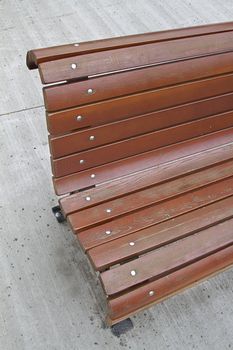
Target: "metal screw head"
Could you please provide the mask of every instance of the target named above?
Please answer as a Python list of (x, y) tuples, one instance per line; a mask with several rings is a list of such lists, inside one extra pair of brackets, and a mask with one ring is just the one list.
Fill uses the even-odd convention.
[(85, 163), (84, 162), (84, 160), (82, 159), (78, 162), (81, 164)]
[(130, 242), (129, 244), (130, 246), (134, 246), (136, 244), (134, 242)]
[(91, 88), (90, 87), (87, 91), (88, 94), (90, 95), (94, 93), (94, 90)]
[(150, 295), (148, 296), (154, 296), (155, 292), (152, 290), (151, 291), (150, 290), (148, 294)]
[(78, 47), (79, 45), (80, 44), (76, 43), (73, 45)]
[(95, 135), (94, 137), (93, 135), (89, 137), (89, 140), (92, 141), (95, 139)]
[(86, 196), (85, 200), (86, 198), (86, 201), (90, 201), (91, 199), (91, 197), (90, 196)]
[(133, 270), (130, 272), (131, 276), (135, 276), (136, 275), (136, 271), (134, 270)]
[(107, 209), (106, 210), (107, 213), (111, 213), (112, 209), (109, 208)]
[(77, 64), (76, 63), (72, 63), (71, 66), (71, 67), (73, 70), (77, 68)]
[(96, 175), (95, 174), (91, 174), (90, 178), (91, 176), (91, 178), (95, 178)]
[(83, 117), (80, 115), (79, 114), (76, 118), (76, 120), (80, 122), (81, 121)]
[(107, 230), (104, 232), (108, 235), (110, 235), (112, 231), (111, 230)]

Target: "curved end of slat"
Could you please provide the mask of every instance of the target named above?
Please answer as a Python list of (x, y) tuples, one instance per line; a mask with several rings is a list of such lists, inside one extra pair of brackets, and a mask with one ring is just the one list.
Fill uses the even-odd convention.
[(26, 59), (26, 64), (27, 66), (30, 70), (38, 68), (37, 60), (33, 50), (31, 50), (27, 52)]

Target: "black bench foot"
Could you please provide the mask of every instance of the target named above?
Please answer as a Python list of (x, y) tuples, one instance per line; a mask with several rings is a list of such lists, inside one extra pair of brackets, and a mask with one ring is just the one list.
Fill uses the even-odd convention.
[(119, 337), (123, 334), (130, 330), (134, 327), (133, 324), (132, 320), (129, 318), (128, 318), (112, 326), (111, 325), (111, 330), (114, 335), (118, 337)]
[(53, 206), (52, 211), (53, 213), (59, 223), (61, 223), (65, 221), (66, 220), (63, 214), (62, 214), (60, 206), (59, 205), (54, 207)]

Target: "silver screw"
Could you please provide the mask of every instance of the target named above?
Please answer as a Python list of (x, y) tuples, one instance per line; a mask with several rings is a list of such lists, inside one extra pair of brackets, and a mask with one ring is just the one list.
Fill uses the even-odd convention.
[(82, 116), (80, 115), (76, 117), (76, 120), (80, 122), (82, 120)]
[(85, 163), (84, 162), (84, 160), (82, 159), (78, 162), (81, 164)]
[(96, 175), (95, 174), (91, 174), (91, 178), (95, 178)]
[(89, 137), (89, 140), (92, 141), (95, 139), (95, 135), (94, 137), (93, 135)]
[(111, 213), (112, 210), (110, 209), (106, 209), (107, 214), (108, 213)]
[(154, 296), (155, 292), (151, 290), (150, 292), (149, 290), (149, 294), (148, 292), (149, 296)]
[(90, 195), (89, 197), (88, 195), (85, 199), (87, 200), (85, 201), (90, 201), (91, 199)]
[(90, 95), (94, 93), (94, 90), (91, 88), (90, 87), (87, 91), (88, 94)]
[(73, 70), (77, 68), (77, 64), (73, 63), (72, 62), (71, 67)]
[(80, 44), (76, 43), (73, 45), (78, 47), (79, 45)]
[(104, 232), (108, 235), (110, 235), (112, 231), (111, 230), (107, 230)]
[(135, 276), (136, 275), (136, 271), (134, 270), (133, 270), (130, 272), (131, 276)]
[(129, 244), (130, 246), (134, 246), (136, 244), (134, 242), (130, 242)]

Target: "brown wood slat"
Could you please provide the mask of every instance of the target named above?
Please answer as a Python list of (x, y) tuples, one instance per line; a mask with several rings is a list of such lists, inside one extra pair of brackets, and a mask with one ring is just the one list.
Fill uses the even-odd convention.
[[(49, 139), (51, 153), (54, 159), (64, 156), (83, 150), (103, 145), (128, 138), (131, 136), (136, 136), (165, 128), (170, 126), (174, 126), (186, 122), (209, 116), (214, 113), (216, 114), (225, 112), (233, 109), (233, 93), (200, 101), (184, 105), (169, 109), (143, 115), (138, 117), (134, 117), (124, 120), (101, 126), (96, 127), (57, 137), (50, 136)], [(90, 141), (90, 136), (95, 136), (94, 140)]]
[[(173, 198), (148, 208), (145, 208), (133, 213), (116, 218), (112, 221), (109, 221), (89, 229), (79, 232), (82, 228), (79, 223), (74, 220), (69, 220), (69, 215), (68, 218), (74, 233), (78, 233), (77, 237), (78, 237), (80, 243), (84, 250), (88, 250), (94, 247), (107, 242), (130, 234), (148, 227), (171, 219), (220, 200), (233, 195), (233, 178), (229, 178), (217, 183), (211, 184), (203, 188), (194, 190), (175, 198)], [(106, 234), (107, 230), (111, 232), (110, 234)]]
[[(158, 278), (168, 274), (171, 272), (202, 258), (229, 246), (233, 244), (233, 218), (224, 222), (214, 226), (188, 237), (158, 249), (130, 262), (110, 270), (101, 273), (100, 277), (107, 295), (113, 295), (129, 288), (152, 278)], [(131, 276), (131, 270), (137, 271), (135, 276)]]
[[(200, 37), (193, 37), (181, 39), (174, 41), (167, 41), (164, 43), (151, 43), (143, 45), (91, 53), (84, 55), (75, 56), (57, 60), (55, 65), (54, 61), (44, 62), (38, 65), (42, 83), (47, 84), (62, 81), (84, 78), (94, 75), (101, 74), (122, 70), (133, 69), (142, 66), (156, 64), (173, 61), (180, 60), (209, 55), (233, 50), (232, 38), (233, 36), (232, 32), (226, 32), (207, 35)], [(71, 64), (76, 64), (78, 68), (72, 69)]]
[[(233, 89), (233, 74), (224, 76), (220, 76), (170, 87), (119, 98), (109, 100), (88, 105), (68, 110), (58, 112), (47, 115), (48, 130), (53, 135), (63, 134), (72, 130), (78, 129), (89, 126), (101, 125), (107, 123), (112, 122), (163, 109), (177, 106), (179, 105), (228, 93), (232, 93)], [(81, 121), (77, 121), (77, 116), (82, 116)]]
[[(119, 197), (142, 189), (180, 176), (184, 174), (189, 174), (216, 164), (232, 158), (233, 152), (233, 143), (220, 147), (222, 148), (213, 149), (197, 154), (195, 154), (178, 161), (166, 164), (161, 168), (155, 167), (149, 168), (140, 172), (110, 181), (110, 182), (100, 184), (93, 188), (64, 197), (59, 200), (59, 203), (65, 216), (82, 209), (105, 202), (110, 199)], [(86, 200), (87, 196), (90, 200)]]
[(155, 150), (108, 164), (60, 178), (53, 178), (54, 185), (56, 193), (60, 195), (71, 192), (114, 179), (131, 174), (135, 172), (150, 168), (156, 165), (159, 167), (163, 164), (197, 153), (229, 143), (231, 143), (233, 138), (233, 128), (221, 131), (195, 139), (190, 140), (161, 149)]
[[(149, 282), (137, 288), (114, 298), (108, 298), (108, 314), (109, 316), (108, 323), (113, 324), (145, 308), (158, 303), (169, 297), (178, 293), (199, 283), (205, 279), (215, 275), (233, 265), (233, 246), (224, 249), (178, 270), (155, 281)], [(150, 291), (154, 291), (154, 295), (150, 295)]]
[[(76, 154), (53, 160), (52, 161), (52, 170), (55, 177), (59, 177), (108, 163), (124, 158), (130, 157), (140, 153), (143, 153), (155, 149), (163, 147), (193, 138), (201, 136), (233, 126), (233, 111), (231, 111), (226, 113), (191, 122), (140, 136), (126, 140), (82, 152)], [(80, 163), (81, 159), (85, 162)]]
[(103, 270), (111, 266), (134, 257), (141, 255), (149, 251), (182, 238), (216, 224), (222, 221), (233, 217), (233, 197), (228, 198), (210, 205), (175, 218), (164, 223), (159, 224), (126, 236), (98, 246), (88, 251), (88, 255), (91, 260), (92, 264), (96, 270)]
[(29, 69), (33, 69), (37, 68), (39, 63), (48, 61), (52, 61), (63, 58), (73, 56), (106, 50), (137, 45), (153, 42), (157, 42), (167, 40), (172, 40), (180, 38), (201, 35), (205, 35), (211, 33), (224, 32), (233, 30), (233, 22), (226, 22), (224, 23), (220, 23), (198, 26), (186, 28), (182, 28), (149, 33), (140, 34), (118, 37), (104, 39), (79, 43), (78, 47), (76, 43), (71, 44), (31, 50), (27, 54), (26, 62)]
[[(198, 58), (182, 62), (171, 63), (167, 65), (144, 68), (140, 70), (124, 72), (107, 76), (97, 77), (83, 81), (47, 87), (43, 89), (45, 105), (47, 111), (52, 112), (82, 105), (108, 99), (148, 90), (185, 82), (228, 73), (232, 73), (233, 69), (233, 53), (220, 54), (208, 57)], [(96, 92), (89, 95), (87, 92), (90, 87)]]
[[(82, 210), (69, 215), (69, 221), (76, 226), (78, 222), (79, 227), (83, 229), (117, 217), (127, 213), (153, 205), (182, 194), (228, 177), (233, 176), (233, 161), (231, 160), (224, 163), (202, 170), (197, 173), (192, 174), (180, 177), (180, 178), (145, 189), (111, 200), (101, 204), (97, 204), (93, 207)], [(111, 211), (109, 214), (106, 210), (111, 207)]]

